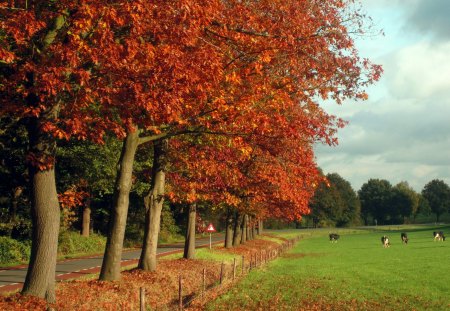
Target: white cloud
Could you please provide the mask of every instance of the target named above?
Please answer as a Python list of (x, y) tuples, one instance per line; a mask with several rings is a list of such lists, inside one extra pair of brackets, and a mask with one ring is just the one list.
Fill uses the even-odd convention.
[(385, 70), (386, 78), (388, 82), (389, 88), (394, 95), (400, 98), (426, 98), (437, 94), (446, 93), (447, 97), (450, 93), (450, 63), (448, 60), (450, 53), (450, 42), (438, 44), (434, 44), (422, 41), (410, 46), (405, 47), (392, 56), (392, 58), (386, 61)]
[[(387, 36), (374, 38), (368, 41), (357, 42), (363, 56), (383, 65), (385, 72), (380, 81), (368, 89), (369, 101), (361, 103), (345, 103), (341, 106), (324, 104), (326, 110), (349, 121), (349, 125), (338, 133), (340, 145), (334, 148), (323, 146), (316, 146), (317, 161), (325, 173), (336, 172), (349, 181), (356, 190), (371, 178), (387, 179), (393, 184), (406, 180), (416, 191), (420, 191), (424, 185), (433, 179), (441, 179), (450, 185), (450, 63), (448, 59), (450, 52), (450, 41), (446, 41), (444, 36), (438, 34), (438, 26), (428, 27), (426, 33), (419, 28), (420, 24), (433, 19), (433, 11), (442, 4), (442, 0), (428, 0), (363, 0), (363, 5), (385, 31)], [(442, 11), (439, 19), (449, 11)], [(425, 9), (427, 5), (434, 7)]]

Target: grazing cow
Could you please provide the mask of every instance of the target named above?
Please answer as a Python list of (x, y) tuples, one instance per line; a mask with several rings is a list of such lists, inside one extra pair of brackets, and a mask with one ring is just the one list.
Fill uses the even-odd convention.
[(337, 243), (337, 242), (340, 237), (340, 235), (335, 233), (330, 233), (329, 236), (330, 242), (334, 242)]
[(407, 244), (409, 239), (408, 238), (407, 234), (405, 233), (401, 233), (401, 239), (403, 244)]
[(390, 245), (389, 239), (386, 235), (381, 237), (382, 246), (385, 248), (389, 247)]
[(438, 232), (433, 232), (434, 241), (445, 241), (445, 236), (443, 232), (444, 231), (440, 231)]

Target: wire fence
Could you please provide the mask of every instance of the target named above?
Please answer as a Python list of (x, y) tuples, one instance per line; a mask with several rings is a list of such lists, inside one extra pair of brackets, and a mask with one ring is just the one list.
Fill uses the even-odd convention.
[(199, 278), (198, 290), (192, 293), (186, 294), (183, 293), (183, 283), (185, 281), (181, 275), (178, 278), (178, 291), (171, 303), (161, 306), (156, 309), (147, 309), (148, 306), (145, 301), (145, 288), (140, 287), (139, 297), (140, 301), (140, 311), (155, 310), (182, 310), (189, 307), (194, 303), (201, 305), (207, 302), (205, 300), (207, 294), (212, 291), (224, 286), (224, 284), (231, 285), (238, 280), (254, 269), (260, 268), (270, 261), (275, 259), (293, 247), (300, 237), (296, 237), (287, 241), (275, 248), (269, 249), (251, 253), (249, 257), (241, 256), (239, 259), (235, 258), (230, 262), (223, 261), (220, 266), (218, 273), (210, 274), (214, 276), (218, 274), (218, 278), (208, 278), (207, 270), (204, 267), (202, 274)]

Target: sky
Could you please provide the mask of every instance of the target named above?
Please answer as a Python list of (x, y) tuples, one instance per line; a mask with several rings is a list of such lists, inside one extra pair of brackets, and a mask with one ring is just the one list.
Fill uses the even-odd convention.
[(371, 178), (386, 179), (393, 185), (406, 180), (412, 188), (420, 192), (427, 183), (434, 179), (441, 179), (450, 186), (450, 0), (361, 0), (364, 11), (372, 17), (374, 26), (385, 34), (355, 40), (361, 56), (369, 58), (372, 62), (383, 66), (384, 73), (380, 81), (367, 89), (369, 100), (361, 102), (346, 102), (341, 105), (330, 103), (322, 104), (325, 110), (348, 121), (349, 124), (338, 132), (339, 145), (335, 148), (320, 144), (315, 147), (317, 163), (325, 173), (337, 173), (351, 183), (352, 187), (356, 191)]

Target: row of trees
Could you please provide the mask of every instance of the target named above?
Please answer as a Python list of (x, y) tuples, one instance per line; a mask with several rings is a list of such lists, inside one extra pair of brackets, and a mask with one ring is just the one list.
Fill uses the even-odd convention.
[(440, 215), (450, 211), (450, 188), (444, 181), (436, 179), (426, 184), (420, 194), (410, 187), (407, 182), (401, 182), (393, 186), (389, 181), (382, 179), (371, 179), (362, 185), (361, 189), (356, 193), (348, 182), (336, 173), (326, 175), (327, 182), (320, 185), (316, 191), (310, 203), (312, 211), (311, 218), (314, 226), (343, 226), (360, 225), (363, 221), (364, 225), (375, 224), (397, 224), (414, 222), (419, 214), (427, 215), (434, 212), (436, 218), (436, 222), (440, 222)]
[[(267, 217), (298, 219), (309, 212), (308, 202), (322, 178), (315, 165), (312, 146), (318, 141), (332, 145), (336, 143), (335, 132), (344, 122), (327, 113), (316, 103), (321, 99), (332, 99), (339, 103), (345, 99), (366, 99), (364, 88), (379, 78), (381, 68), (359, 57), (350, 34), (362, 34), (365, 17), (351, 0), (226, 1), (222, 0), (136, 1), (18, 1), (0, 3), (0, 77), (2, 133), (8, 140), (17, 142), (16, 131), (22, 135), (17, 147), (24, 155), (27, 172), (11, 172), (17, 180), (10, 190), (20, 197), (14, 189), (24, 189), (24, 180), (28, 181), (33, 230), (31, 257), (22, 293), (55, 300), (55, 269), (61, 206), (77, 205), (84, 201), (87, 223), (89, 218), (89, 199), (107, 187), (111, 195), (107, 241), (100, 277), (101, 281), (120, 279), (120, 264), (131, 190), (141, 194), (145, 207), (145, 224), (139, 268), (152, 271), (156, 269), (156, 251), (163, 201), (167, 200), (189, 204), (187, 248), (192, 247), (196, 204), (208, 201), (214, 208), (228, 210), (227, 247), (234, 227), (235, 245), (247, 226)], [(120, 144), (114, 172), (93, 154), (86, 157), (92, 160), (82, 165), (73, 150), (103, 154), (115, 153), (117, 140)], [(116, 177), (103, 184), (104, 176), (95, 175), (101, 170)], [(67, 185), (58, 193), (57, 185)], [(59, 159), (70, 161), (59, 166)], [(84, 147), (79, 141), (90, 141)]]

